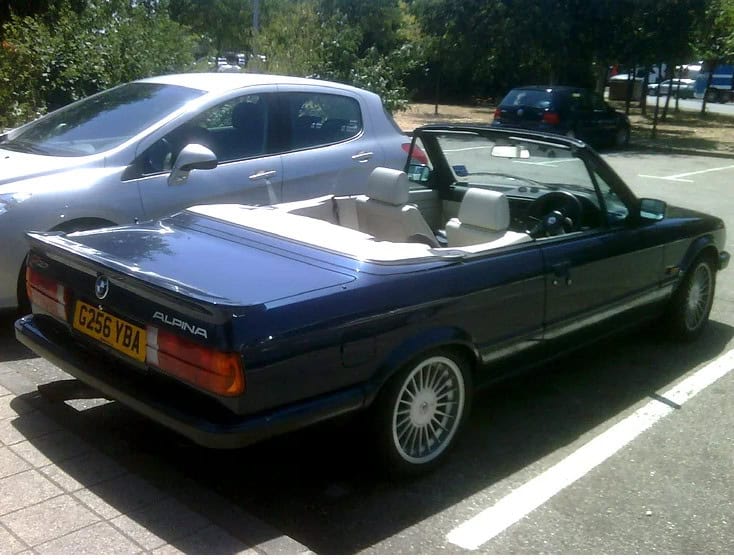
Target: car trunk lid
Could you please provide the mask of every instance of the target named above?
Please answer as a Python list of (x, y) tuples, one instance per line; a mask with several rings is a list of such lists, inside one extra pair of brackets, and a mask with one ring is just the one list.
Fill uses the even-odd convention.
[(192, 311), (205, 307), (250, 308), (262, 307), (282, 299), (302, 296), (313, 291), (338, 288), (355, 280), (348, 270), (335, 267), (279, 247), (276, 238), (268, 245), (267, 237), (241, 227), (230, 227), (213, 219), (189, 212), (184, 212), (163, 220), (139, 225), (73, 233), (66, 235), (58, 233), (27, 233), (35, 253), (45, 255), (83, 274), (69, 277), (79, 295), (95, 302), (94, 281), (101, 274), (107, 275), (126, 291), (135, 291), (158, 301), (173, 300)]

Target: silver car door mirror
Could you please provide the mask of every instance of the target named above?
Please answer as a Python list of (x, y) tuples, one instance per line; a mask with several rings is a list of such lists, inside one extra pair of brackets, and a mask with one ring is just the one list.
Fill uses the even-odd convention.
[(199, 144), (187, 144), (181, 151), (177, 157), (172, 168), (168, 181), (169, 186), (179, 185), (186, 182), (191, 170), (196, 169), (200, 169), (204, 170), (213, 169), (217, 166), (218, 162), (216, 155), (208, 148)]

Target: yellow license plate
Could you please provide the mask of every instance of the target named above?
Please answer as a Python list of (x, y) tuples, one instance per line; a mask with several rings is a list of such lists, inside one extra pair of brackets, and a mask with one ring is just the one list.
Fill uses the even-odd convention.
[(134, 359), (143, 362), (146, 356), (146, 330), (133, 325), (115, 316), (96, 308), (81, 301), (77, 301), (74, 315), (73, 328), (109, 346)]

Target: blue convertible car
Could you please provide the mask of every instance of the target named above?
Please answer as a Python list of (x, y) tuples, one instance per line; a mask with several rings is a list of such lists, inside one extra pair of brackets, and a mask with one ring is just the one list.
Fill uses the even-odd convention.
[(90, 387), (205, 446), (235, 447), (350, 412), (366, 411), (380, 461), (394, 473), (417, 473), (434, 466), (452, 445), (467, 415), (473, 392), (479, 387), (641, 321), (660, 319), (675, 337), (692, 340), (705, 328), (713, 300), (717, 272), (728, 264), (722, 220), (651, 199), (639, 199), (595, 152), (578, 140), (527, 132), (476, 127), (426, 126), (414, 131), (413, 147), (427, 164), (406, 163), (405, 172), (379, 168), (372, 173), (367, 192), (358, 196), (329, 196), (268, 206), (200, 205), (155, 222), (67, 234), (31, 233), (26, 285), (34, 313), (16, 322), (17, 339)]

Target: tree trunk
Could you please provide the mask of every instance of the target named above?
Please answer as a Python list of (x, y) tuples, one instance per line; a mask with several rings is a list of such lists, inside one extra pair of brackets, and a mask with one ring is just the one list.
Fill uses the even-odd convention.
[(625, 101), (625, 114), (629, 115), (632, 95), (633, 95), (634, 81), (634, 77), (636, 74), (637, 65), (634, 65), (631, 73), (628, 70), (627, 83), (627, 91)]
[(644, 70), (645, 74), (643, 79), (642, 86), (640, 94), (640, 105), (642, 115), (647, 115), (647, 108), (646, 104), (647, 90), (649, 82), (649, 67), (645, 65)]
[(435, 95), (434, 116), (437, 116), (439, 113), (439, 108), (438, 110), (439, 104), (440, 89), (441, 73), (441, 67), (439, 67), (436, 80)]
[(596, 86), (595, 88), (596, 92), (603, 96), (605, 89), (607, 81), (608, 69), (608, 64), (604, 63), (599, 65), (597, 72), (596, 81)]
[[(674, 72), (670, 79), (669, 77), (670, 81), (661, 119), (661, 120), (665, 121), (667, 117), (668, 110), (670, 101), (673, 91), (673, 80), (675, 75)], [(680, 87), (680, 82), (679, 80), (676, 92), (676, 97), (678, 96)]]
[(706, 113), (707, 95), (713, 79), (714, 70), (718, 64), (718, 60), (711, 60), (709, 66), (709, 70), (705, 88), (703, 96), (701, 109), (700, 114), (703, 117)]
[[(658, 88), (658, 94), (655, 98), (655, 106), (653, 116), (653, 122), (651, 134), (651, 138), (654, 139), (656, 138), (659, 109), (660, 99), (660, 85)], [(645, 87), (645, 101), (647, 92)]]

